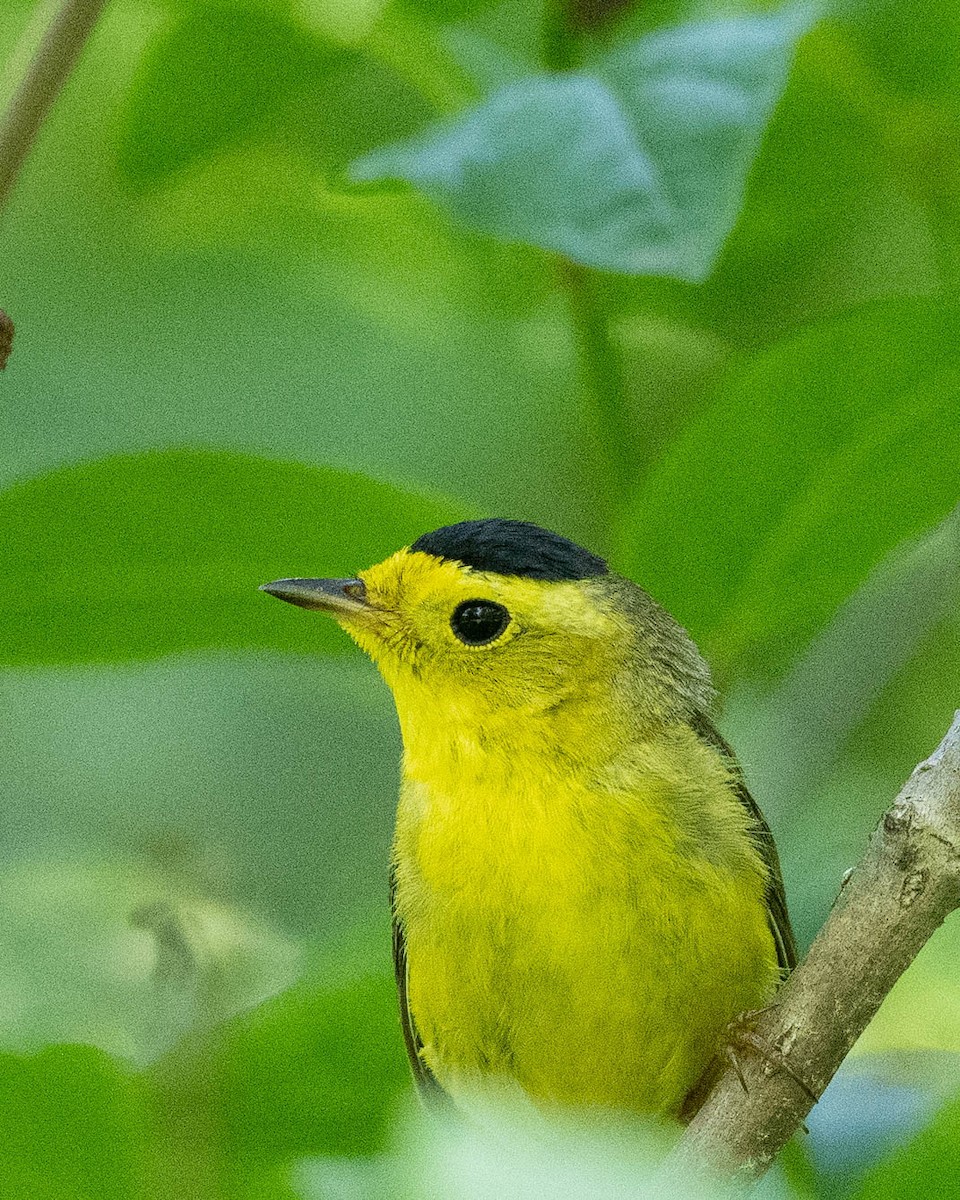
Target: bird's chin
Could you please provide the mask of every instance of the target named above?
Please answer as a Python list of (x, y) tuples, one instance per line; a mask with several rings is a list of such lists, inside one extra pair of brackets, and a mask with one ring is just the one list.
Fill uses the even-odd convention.
[(389, 639), (385, 622), (379, 614), (365, 613), (343, 613), (331, 614), (340, 626), (382, 671), (382, 662), (391, 656), (389, 650)]

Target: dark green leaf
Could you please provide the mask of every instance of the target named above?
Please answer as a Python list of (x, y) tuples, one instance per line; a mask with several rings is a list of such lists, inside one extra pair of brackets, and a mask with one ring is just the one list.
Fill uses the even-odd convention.
[(820, 326), (764, 354), (727, 378), (714, 399), (678, 438), (638, 492), (625, 530), (623, 564), (727, 664), (749, 649), (751, 665), (775, 670), (796, 656), (815, 631), (895, 545), (936, 525), (960, 498), (960, 418), (955, 400), (960, 382), (960, 313), (935, 304), (899, 301)]
[(422, 127), (434, 114), (434, 108), (388, 65), (360, 50), (343, 51), (317, 81), (313, 90), (300, 98), (297, 111), (291, 114), (288, 124), (293, 129), (302, 129), (304, 141), (323, 170), (335, 175), (343, 171), (354, 157), (367, 152), (383, 141), (410, 134)]
[(0, 492), (0, 663), (13, 664), (116, 660), (207, 647), (268, 647), (306, 652), (343, 650), (349, 643), (331, 622), (292, 609), (256, 592), (258, 584), (283, 576), (348, 575), (379, 560), (427, 530), (459, 516), (450, 505), (345, 472), (218, 452), (171, 451), (111, 458), (57, 471)]
[(464, 221), (505, 240), (526, 242), (560, 252), (583, 264), (622, 272), (670, 275), (689, 280), (705, 279), (739, 212), (746, 176), (764, 128), (785, 83), (794, 44), (810, 21), (806, 10), (790, 9), (774, 14), (697, 23), (652, 34), (615, 51), (587, 72), (529, 78), (505, 87), (467, 115), (416, 140), (376, 152), (354, 164), (352, 176), (359, 181), (404, 180), (422, 189)]

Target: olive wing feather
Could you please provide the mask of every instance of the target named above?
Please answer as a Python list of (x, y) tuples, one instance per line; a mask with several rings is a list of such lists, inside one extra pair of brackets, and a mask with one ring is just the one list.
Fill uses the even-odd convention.
[(779, 859), (773, 836), (759, 807), (747, 788), (743, 774), (733, 750), (704, 714), (698, 713), (692, 722), (694, 730), (702, 740), (720, 752), (731, 768), (735, 793), (752, 818), (752, 836), (767, 870), (767, 880), (765, 900), (769, 925), (776, 947), (779, 966), (784, 975), (797, 966), (797, 948), (787, 908), (785, 891)]
[(396, 888), (395, 871), (391, 868), (389, 882), (392, 929), (393, 962), (396, 981), (402, 1033), (415, 1084), (422, 1099), (436, 1101), (446, 1096), (433, 1074), (422, 1057), (423, 1044), (410, 1010), (408, 995), (408, 969), (405, 934), (396, 912), (395, 896)]

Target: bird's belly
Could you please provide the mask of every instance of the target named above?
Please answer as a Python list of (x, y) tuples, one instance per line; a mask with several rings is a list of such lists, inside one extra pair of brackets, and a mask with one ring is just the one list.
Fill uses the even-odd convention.
[(450, 827), (435, 813), (428, 815), (413, 842), (398, 835), (398, 860), (402, 865), (397, 905), (406, 930), (410, 1010), (424, 1044), (424, 1059), (453, 1098), (511, 1080), (536, 1101), (643, 1111), (674, 1111), (706, 1067), (728, 1022), (740, 1011), (764, 1005), (777, 979), (775, 951), (766, 922), (761, 885), (737, 878), (711, 863), (679, 855), (661, 828), (608, 845), (608, 821), (592, 833), (589, 820), (565, 821), (555, 810), (535, 829), (502, 821), (500, 828), (481, 831)]

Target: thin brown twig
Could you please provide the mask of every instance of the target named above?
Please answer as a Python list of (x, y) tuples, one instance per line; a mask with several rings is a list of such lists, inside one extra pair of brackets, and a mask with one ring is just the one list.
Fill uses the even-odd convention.
[(740, 1075), (730, 1068), (719, 1078), (664, 1166), (669, 1174), (705, 1164), (747, 1182), (761, 1176), (797, 1129), (893, 986), (944, 919), (960, 905), (960, 711), (937, 750), (915, 770), (876, 829), (865, 856), (842, 886), (832, 911), (805, 959), (786, 983), (775, 1005), (760, 1015), (755, 1034), (769, 1052), (740, 1059)]
[(12, 350), (14, 334), (14, 324), (10, 317), (2, 310), (0, 310), (0, 370), (4, 370)]
[(27, 70), (0, 121), (0, 212), (4, 207), (16, 182), (23, 164), (49, 111), (61, 88), (73, 69), (88, 38), (107, 0), (64, 0), (49, 26)]

